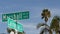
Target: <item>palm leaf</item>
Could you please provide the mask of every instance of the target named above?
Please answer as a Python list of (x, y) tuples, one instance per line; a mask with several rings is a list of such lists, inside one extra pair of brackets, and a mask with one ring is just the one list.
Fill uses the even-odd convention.
[(48, 20), (48, 18), (52, 17), (51, 16), (50, 11), (48, 9), (44, 9), (42, 13), (41, 14), (43, 20), (43, 17), (46, 23)]
[(50, 33), (48, 34), (52, 34), (51, 28), (50, 30), (49, 27), (48, 28), (44, 28), (40, 33), (41, 34), (45, 33), (43, 32), (46, 31), (44, 32), (48, 31)]
[(44, 30), (42, 30), (40, 34), (43, 34), (44, 32)]
[(37, 25), (37, 29), (40, 28), (40, 27), (45, 25), (45, 23), (40, 23)]
[(50, 27), (52, 29), (55, 31), (56, 31), (57, 34), (59, 30), (59, 26), (60, 18), (59, 16), (54, 16), (51, 22)]
[(43, 25), (50, 27), (46, 24), (44, 23), (40, 23), (37, 25), (37, 29), (41, 27), (41, 26), (45, 26)]

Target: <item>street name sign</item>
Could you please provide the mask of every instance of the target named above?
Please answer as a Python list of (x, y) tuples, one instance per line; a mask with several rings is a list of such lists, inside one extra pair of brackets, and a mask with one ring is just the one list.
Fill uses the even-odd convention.
[(8, 17), (7, 20), (8, 24), (7, 22), (9, 28), (14, 29), (16, 29), (16, 22), (12, 19)]
[(19, 23), (17, 23), (17, 31), (22, 32), (23, 32), (23, 25)]
[(2, 20), (3, 22), (7, 21), (7, 17), (9, 17), (14, 20), (20, 20), (25, 19), (29, 19), (29, 11), (24, 11), (26, 12), (21, 12), (15, 13), (3, 14), (2, 15)]
[(8, 27), (12, 29), (14, 29), (20, 32), (23, 32), (23, 25), (20, 23), (15, 22), (14, 20), (8, 17), (7, 16)]

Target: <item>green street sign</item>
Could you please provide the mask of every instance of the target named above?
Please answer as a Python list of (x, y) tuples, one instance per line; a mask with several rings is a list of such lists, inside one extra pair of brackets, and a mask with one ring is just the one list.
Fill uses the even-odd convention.
[(2, 14), (2, 20), (3, 22), (7, 21), (7, 17), (9, 17), (14, 20), (20, 20), (25, 19), (29, 19), (29, 11), (24, 11), (26, 12), (22, 12), (14, 13), (6, 14)]
[(23, 32), (23, 25), (18, 23), (17, 24), (17, 31), (22, 32)]
[(8, 27), (12, 29), (14, 29), (20, 32), (23, 32), (23, 25), (20, 23), (15, 22), (14, 20), (8, 17), (7, 16)]
[(7, 21), (8, 23), (8, 27), (14, 29), (16, 29), (16, 22), (15, 21), (8, 17)]

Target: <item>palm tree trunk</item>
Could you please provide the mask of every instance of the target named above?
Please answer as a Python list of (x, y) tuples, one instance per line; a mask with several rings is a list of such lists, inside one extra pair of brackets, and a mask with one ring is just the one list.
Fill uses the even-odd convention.
[[(45, 26), (45, 34), (46, 34), (46, 25)], [(44, 23), (46, 24), (46, 22)]]
[[(45, 29), (46, 29), (47, 20), (46, 19), (47, 19), (49, 18), (45, 17)], [(46, 34), (46, 30), (45, 30), (45, 34)]]

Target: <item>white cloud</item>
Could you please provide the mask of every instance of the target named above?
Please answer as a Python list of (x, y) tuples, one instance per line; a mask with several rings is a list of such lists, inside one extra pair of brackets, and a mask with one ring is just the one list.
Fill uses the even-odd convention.
[(28, 24), (24, 24), (22, 25), (26, 28), (36, 28), (36, 26), (31, 23), (26, 23)]

